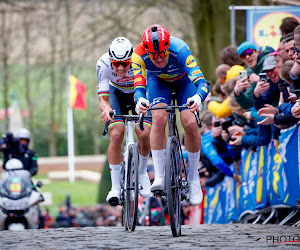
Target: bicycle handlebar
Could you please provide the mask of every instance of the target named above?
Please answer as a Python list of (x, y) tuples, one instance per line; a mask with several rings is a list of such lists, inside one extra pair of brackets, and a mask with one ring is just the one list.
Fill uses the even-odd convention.
[[(200, 118), (198, 112), (194, 111), (193, 113), (194, 113), (197, 123), (198, 127), (201, 128), (202, 126)], [(190, 102), (190, 106), (191, 106), (195, 103), (194, 102), (192, 99)]]
[[(111, 118), (114, 117), (114, 118), (125, 119), (131, 121), (139, 121), (139, 123), (138, 125), (142, 131), (144, 130), (143, 123), (144, 118), (152, 118), (145, 116), (141, 117), (142, 115), (141, 113), (140, 116), (136, 115), (115, 115), (114, 111), (110, 111), (109, 114)], [(105, 125), (105, 126), (103, 134), (104, 137), (107, 134), (110, 121), (107, 121)]]
[[(186, 108), (188, 107), (187, 105), (179, 106), (168, 105), (168, 106), (157, 107), (153, 108), (149, 108), (149, 110), (153, 110), (164, 109), (168, 112), (169, 112), (173, 109), (179, 108), (178, 109), (182, 108)], [(202, 126), (201, 121), (199, 115), (197, 111), (192, 112), (194, 113), (197, 123), (198, 127), (201, 128)], [(192, 101), (194, 100), (190, 101), (190, 106), (193, 105), (194, 101)]]

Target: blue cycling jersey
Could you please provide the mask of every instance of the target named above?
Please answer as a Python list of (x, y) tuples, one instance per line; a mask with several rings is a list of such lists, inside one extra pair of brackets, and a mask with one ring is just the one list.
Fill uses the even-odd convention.
[(170, 43), (169, 54), (169, 58), (167, 63), (164, 68), (159, 68), (154, 65), (148, 56), (142, 43), (141, 42), (133, 52), (132, 61), (132, 65), (134, 72), (135, 100), (137, 102), (140, 97), (146, 97), (146, 70), (152, 74), (155, 75), (162, 80), (171, 84), (172, 86), (172, 82), (175, 82), (185, 77), (188, 77), (190, 81), (196, 85), (197, 89), (196, 93), (201, 97), (201, 101), (204, 101), (208, 93), (208, 87), (205, 79), (195, 59), (191, 53), (187, 44), (179, 38), (171, 37)]

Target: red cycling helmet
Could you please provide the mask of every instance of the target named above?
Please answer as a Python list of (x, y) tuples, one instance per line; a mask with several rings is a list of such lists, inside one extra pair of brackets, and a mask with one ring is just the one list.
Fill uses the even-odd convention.
[(164, 51), (168, 49), (170, 45), (170, 35), (167, 29), (164, 27), (160, 25), (155, 24), (148, 27), (147, 27), (142, 36), (142, 41), (145, 48), (146, 52), (152, 53), (156, 53)]

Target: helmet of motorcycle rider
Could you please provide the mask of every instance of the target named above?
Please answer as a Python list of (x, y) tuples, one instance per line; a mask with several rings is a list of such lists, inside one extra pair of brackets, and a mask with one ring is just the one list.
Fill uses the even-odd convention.
[(114, 39), (109, 47), (109, 56), (111, 60), (118, 61), (125, 61), (131, 59), (131, 58), (133, 51), (133, 46), (129, 40), (127, 38), (123, 37), (119, 37)]
[(31, 135), (29, 130), (25, 128), (21, 128), (21, 129), (17, 131), (16, 135), (16, 139), (17, 137), (20, 141), (20, 139), (24, 139), (28, 140), (28, 144), (30, 141), (30, 135)]
[(167, 29), (161, 25), (155, 24), (148, 27), (147, 27), (142, 36), (142, 41), (145, 48), (146, 52), (151, 53), (156, 53), (166, 51), (170, 46), (170, 35)]

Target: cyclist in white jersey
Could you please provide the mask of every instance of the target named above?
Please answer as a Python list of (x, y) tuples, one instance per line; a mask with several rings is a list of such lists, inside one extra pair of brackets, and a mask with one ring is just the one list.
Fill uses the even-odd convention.
[[(109, 48), (109, 52), (106, 53), (98, 60), (96, 68), (98, 80), (99, 109), (102, 111), (101, 118), (104, 123), (110, 121), (109, 129), (110, 131), (110, 142), (108, 150), (108, 160), (111, 173), (111, 190), (108, 194), (106, 199), (111, 205), (119, 202), (121, 189), (120, 184), (120, 172), (122, 160), (122, 150), (121, 146), (123, 141), (125, 128), (123, 120), (111, 118), (108, 113), (114, 109), (117, 115), (127, 115), (130, 109), (135, 115), (134, 88), (134, 79), (133, 70), (131, 66), (131, 58), (133, 50), (133, 46), (127, 38), (123, 37), (119, 37), (113, 40)], [(149, 137), (151, 125), (151, 121), (145, 119), (144, 124), (150, 126), (144, 126), (144, 131), (141, 131), (137, 125), (135, 129), (138, 139), (139, 163), (140, 183), (143, 188), (138, 191), (142, 197), (147, 197), (150, 193), (151, 184), (147, 172), (147, 163), (150, 150), (150, 141)]]

